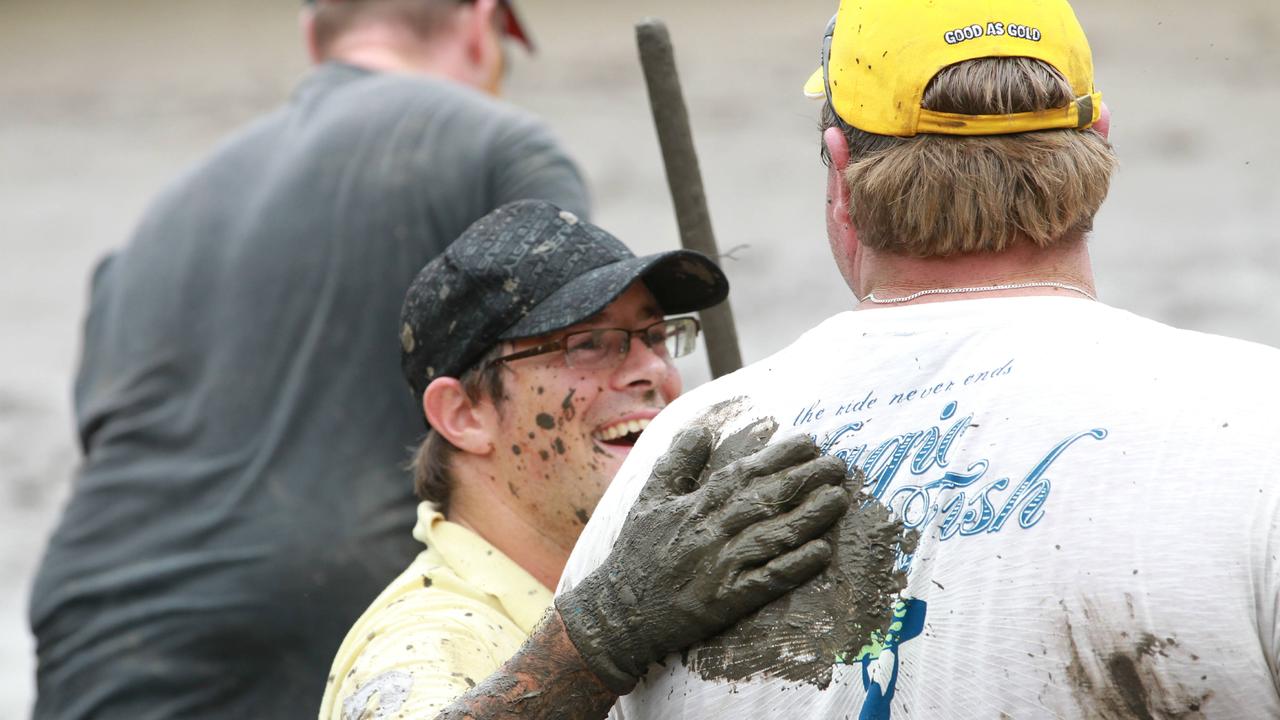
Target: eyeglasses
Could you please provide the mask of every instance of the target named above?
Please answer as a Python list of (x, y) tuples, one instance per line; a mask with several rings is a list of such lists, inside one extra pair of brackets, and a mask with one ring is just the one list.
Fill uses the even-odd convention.
[(563, 352), (567, 367), (579, 369), (606, 369), (618, 366), (629, 353), (632, 336), (636, 336), (659, 357), (674, 358), (685, 356), (694, 351), (700, 327), (698, 320), (692, 317), (680, 317), (657, 322), (639, 330), (630, 330), (619, 328), (602, 328), (569, 333), (557, 340), (493, 359), (488, 364), (502, 363), (554, 352)]

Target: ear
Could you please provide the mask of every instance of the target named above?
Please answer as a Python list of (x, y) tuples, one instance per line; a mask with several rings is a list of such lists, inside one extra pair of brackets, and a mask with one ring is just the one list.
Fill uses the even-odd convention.
[(823, 138), (830, 160), (827, 194), (827, 222), (830, 238), (834, 244), (838, 238), (842, 245), (851, 248), (856, 241), (856, 234), (851, 216), (850, 196), (847, 175), (851, 160), (851, 155), (846, 137), (838, 128), (832, 127), (824, 131)]
[(460, 450), (474, 455), (488, 455), (494, 451), (498, 420), (496, 408), (487, 398), (473, 404), (458, 378), (443, 377), (431, 382), (422, 396), (423, 410), (431, 428)]
[(498, 10), (498, 0), (475, 0), (469, 7), (470, 12), (465, 16), (464, 27), (465, 46), (468, 58), (474, 65), (482, 65), (486, 63), (494, 40), (495, 14)]
[(839, 128), (833, 127), (824, 131), (823, 140), (830, 158), (828, 173), (826, 218), (828, 238), (833, 257), (842, 275), (853, 292), (860, 297), (863, 292), (861, 285), (861, 248), (852, 219), (847, 174), (851, 160), (851, 155), (845, 135)]
[(1104, 100), (1098, 121), (1093, 124), (1092, 129), (1101, 135), (1105, 139), (1109, 139), (1109, 135), (1111, 123), (1112, 114), (1110, 109)]
[(307, 4), (301, 8), (299, 15), (299, 26), (304, 39), (304, 44), (311, 64), (319, 64), (324, 61), (316, 34), (315, 17), (315, 9), (313, 5)]
[(823, 141), (830, 158), (831, 183), (829, 189), (832, 194), (829, 213), (836, 212), (842, 213), (844, 221), (848, 222), (849, 214), (848, 188), (846, 176), (850, 161), (850, 152), (846, 137), (837, 127), (830, 127), (823, 133)]

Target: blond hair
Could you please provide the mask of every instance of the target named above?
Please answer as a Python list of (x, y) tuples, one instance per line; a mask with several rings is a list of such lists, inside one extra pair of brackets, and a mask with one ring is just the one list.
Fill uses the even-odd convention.
[[(850, 216), (862, 245), (877, 250), (915, 257), (944, 257), (963, 253), (998, 252), (1023, 239), (1043, 248), (1076, 240), (1092, 229), (1093, 219), (1106, 196), (1117, 159), (1108, 141), (1095, 131), (1051, 130), (1010, 135), (970, 137), (933, 135), (900, 138), (881, 136), (845, 127), (852, 158), (845, 175), (849, 193)], [(968, 114), (1008, 114), (1064, 107), (1074, 99), (1069, 83), (1053, 67), (1029, 58), (984, 58), (953, 65), (938, 73), (926, 90), (922, 106), (935, 111)], [(823, 129), (839, 124), (828, 104), (823, 111)]]

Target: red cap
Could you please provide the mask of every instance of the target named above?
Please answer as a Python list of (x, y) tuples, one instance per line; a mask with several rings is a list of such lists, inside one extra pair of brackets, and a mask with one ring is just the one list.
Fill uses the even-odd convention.
[(510, 0), (500, 0), (499, 3), (505, 12), (505, 22), (502, 28), (505, 34), (521, 43), (530, 53), (534, 52), (535, 48), (530, 36), (526, 31)]
[[(499, 4), (504, 11), (505, 19), (502, 29), (504, 34), (518, 41), (532, 54), (535, 50), (533, 42), (530, 36), (526, 31), (510, 0), (499, 0)], [(312, 5), (316, 4), (316, 0), (304, 0), (305, 4)], [(471, 2), (475, 0), (461, 0), (465, 2)]]

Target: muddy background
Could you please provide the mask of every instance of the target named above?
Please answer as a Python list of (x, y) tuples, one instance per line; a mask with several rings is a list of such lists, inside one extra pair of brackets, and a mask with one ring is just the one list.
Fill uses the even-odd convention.
[[(231, 129), (284, 99), (306, 67), (295, 31), (296, 3), (291, 0), (0, 0), (0, 578), (0, 718), (25, 717), (32, 697), (32, 656), (25, 620), (26, 599), (38, 554), (67, 494), (77, 458), (70, 412), (70, 394), (88, 273), (96, 259), (125, 240), (151, 195)], [(546, 117), (583, 166), (596, 197), (596, 219), (643, 253), (678, 243), (635, 53), (631, 24), (645, 14), (667, 18), (675, 38), (721, 248), (734, 251), (726, 263), (746, 359), (757, 359), (786, 344), (808, 326), (851, 305), (849, 294), (829, 262), (822, 223), (823, 170), (818, 161), (814, 106), (798, 90), (817, 60), (819, 39), (835, 0), (671, 0), (617, 3), (594, 0), (520, 0), (541, 49), (535, 60), (518, 57), (508, 96)], [(1105, 301), (1176, 325), (1280, 345), (1280, 136), (1269, 122), (1280, 114), (1280, 4), (1272, 0), (1124, 0), (1075, 0), (1094, 45), (1100, 87), (1115, 112), (1113, 139), (1124, 162), (1092, 239), (1098, 284)], [(690, 386), (707, 377), (697, 358), (684, 367)]]

